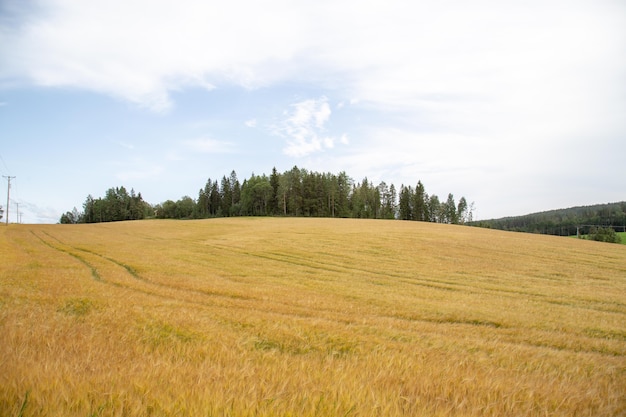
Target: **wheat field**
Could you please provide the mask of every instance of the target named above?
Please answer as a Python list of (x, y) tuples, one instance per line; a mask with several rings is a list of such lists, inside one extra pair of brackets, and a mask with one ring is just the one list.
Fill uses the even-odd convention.
[(0, 228), (0, 416), (355, 416), (614, 416), (626, 414), (626, 247), (589, 241), (428, 223), (372, 220), (283, 218), (234, 218), (197, 221), (144, 221), (87, 225), (11, 225)]

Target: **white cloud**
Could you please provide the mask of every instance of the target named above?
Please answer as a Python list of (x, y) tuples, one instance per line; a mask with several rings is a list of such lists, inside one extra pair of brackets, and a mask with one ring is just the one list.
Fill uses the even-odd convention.
[[(531, 1), (520, 5), (486, 0), (470, 3), (458, 1), (440, 3), (416, 2), (389, 1), (376, 3), (319, 1), (307, 6), (282, 0), (216, 2), (160, 0), (112, 1), (51, 0), (39, 4), (40, 10), (30, 10), (20, 26), (6, 27), (2, 34), (0, 77), (25, 79), (44, 86), (72, 86), (117, 96), (158, 112), (167, 111), (173, 104), (170, 92), (190, 87), (211, 88), (226, 83), (252, 88), (284, 81), (302, 81), (318, 83), (341, 93), (351, 103), (368, 103), (379, 108), (434, 112), (437, 117), (445, 117), (447, 104), (473, 105), (477, 102), (492, 103), (492, 111), (518, 119), (541, 116), (546, 111), (561, 121), (584, 115), (588, 108), (581, 103), (614, 94), (613, 100), (622, 100), (614, 92), (616, 79), (623, 89), (626, 12), (620, 2), (607, 0), (592, 3), (564, 1)], [(475, 123), (487, 123), (488, 114)], [(603, 92), (595, 88), (600, 82)]]
[(72, 0), (53, 0), (42, 3), (23, 15), (21, 25), (2, 28), (1, 78), (17, 78), (44, 86), (65, 86), (83, 88), (119, 97), (158, 112), (167, 111), (173, 105), (169, 92), (190, 86), (212, 89), (216, 82), (227, 82), (250, 87), (261, 86), (284, 73), (275, 66), (288, 61), (297, 50), (299, 36), (285, 36), (290, 32), (298, 30), (299, 12), (281, 1), (270, 4), (238, 1), (221, 3), (196, 1), (150, 0), (119, 1), (97, 0), (88, 3)]
[[(20, 211), (21, 215), (20, 220), (23, 223), (58, 223), (62, 214), (59, 210), (48, 206), (41, 206), (37, 204), (25, 201), (20, 201)], [(14, 222), (18, 220), (15, 216), (15, 211), (11, 210), (9, 222)], [(2, 221), (3, 223), (6, 219), (4, 217)], [(79, 206), (78, 209), (80, 210), (83, 208)], [(65, 211), (69, 211), (72, 209), (70, 208)]]
[[(279, 86), (282, 93), (292, 86), (304, 86), (309, 97), (329, 96), (292, 105), (272, 132), (285, 138), (284, 154), (291, 157), (311, 156), (350, 143), (350, 155), (340, 154), (336, 168), (357, 176), (376, 170), (387, 180), (420, 178), (424, 172), (432, 176), (432, 187), (452, 181), (481, 184), (474, 190), (490, 189), (501, 195), (523, 176), (552, 178), (554, 189), (560, 190), (554, 171), (562, 169), (561, 178), (576, 175), (584, 168), (589, 172), (606, 172), (619, 164), (614, 155), (624, 154), (626, 99), (626, 3), (619, 0), (529, 0), (522, 4), (489, 0), (432, 2), (391, 0), (384, 2), (331, 1), (291, 2), (286, 0), (214, 2), (175, 0), (46, 0), (13, 19), (0, 19), (0, 88), (10, 88), (20, 84), (84, 89), (113, 96), (156, 112), (166, 112), (174, 106), (175, 92), (190, 88), (212, 89), (233, 86), (252, 88)], [(234, 145), (206, 138), (189, 140), (177, 151), (226, 152)], [(258, 126), (256, 118), (244, 121), (247, 127)], [(609, 174), (597, 184), (608, 184)], [(598, 149), (591, 159), (589, 149)]]
[[(283, 150), (286, 155), (296, 157), (300, 157), (324, 150), (334, 148), (337, 138), (327, 135), (326, 129), (326, 125), (330, 118), (331, 114), (331, 110), (326, 97), (318, 99), (312, 99), (301, 101), (291, 105), (291, 109), (283, 114), (287, 117), (274, 129), (274, 133), (286, 138), (287, 145)], [(339, 142), (344, 143), (341, 138)]]

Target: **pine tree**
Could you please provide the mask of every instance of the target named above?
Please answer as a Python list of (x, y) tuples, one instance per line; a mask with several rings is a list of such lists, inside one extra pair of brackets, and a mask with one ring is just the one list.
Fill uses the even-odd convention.
[(230, 215), (233, 216), (239, 215), (239, 206), (241, 195), (241, 185), (238, 179), (235, 171), (233, 170), (230, 175), (230, 183), (232, 191), (232, 200), (230, 210)]
[(279, 196), (280, 176), (277, 171), (276, 167), (273, 167), (271, 176), (270, 177), (270, 185), (272, 189), (272, 193), (268, 207), (268, 211), (270, 215), (275, 215), (279, 214)]
[(226, 216), (226, 217), (230, 216), (231, 210), (232, 205), (233, 207), (233, 196), (232, 187), (230, 181), (231, 180), (224, 175), (221, 182), (221, 210), (222, 216)]
[(427, 221), (427, 200), (428, 198), (425, 191), (425, 188), (421, 181), (418, 181), (417, 185), (414, 192), (413, 199), (413, 219), (419, 221)]
[(402, 184), (399, 199), (399, 218), (402, 220), (413, 220), (412, 205), (412, 198), (413, 192), (410, 186), (406, 187)]

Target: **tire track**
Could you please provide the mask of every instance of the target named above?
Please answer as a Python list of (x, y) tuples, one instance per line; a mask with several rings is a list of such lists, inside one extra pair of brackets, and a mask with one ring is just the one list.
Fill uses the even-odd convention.
[[(267, 318), (273, 316), (278, 320), (291, 319), (295, 317), (308, 319), (312, 318), (326, 320), (337, 323), (353, 324), (349, 317), (343, 317), (340, 311), (327, 308), (320, 310), (300, 307), (286, 303), (266, 305), (263, 300), (252, 297), (234, 301), (232, 296), (218, 293), (179, 287), (151, 281), (143, 277), (129, 265), (91, 250), (74, 247), (45, 232), (41, 232), (48, 240), (31, 230), (34, 237), (47, 247), (74, 258), (90, 270), (93, 280), (100, 283), (169, 301), (176, 301), (188, 306), (194, 306), (215, 312), (220, 311), (214, 318), (225, 325), (235, 325), (239, 322), (233, 321), (232, 310), (235, 309), (246, 313), (251, 317), (262, 315)], [(413, 317), (398, 315), (380, 314), (373, 318), (447, 325), (456, 325), (489, 327), (506, 339), (506, 332), (516, 329), (507, 325), (492, 321), (446, 318)], [(614, 356), (620, 356), (622, 352), (608, 347), (598, 347), (585, 349), (578, 347), (570, 347), (556, 340), (530, 341), (513, 339), (507, 340), (508, 344), (538, 348), (562, 350), (574, 353), (590, 353)], [(166, 294), (112, 280), (105, 274), (100, 271), (95, 263), (91, 262), (82, 254), (95, 257), (116, 266), (128, 277), (143, 285), (153, 286), (163, 290), (168, 290), (171, 294)], [(315, 268), (296, 256), (277, 253), (271, 253), (267, 255), (238, 251), (246, 255), (278, 262), (285, 262)], [(193, 299), (193, 294), (197, 295), (230, 299), (230, 303)], [(351, 268), (335, 264), (329, 270), (337, 269), (333, 272), (343, 272)], [(360, 271), (375, 275), (380, 273), (354, 268)], [(223, 251), (232, 248), (218, 247)], [(285, 259), (275, 258), (282, 255)], [(440, 330), (434, 333), (441, 334)], [(288, 312), (284, 310), (288, 306)]]
[[(61, 252), (74, 258), (90, 269), (93, 279), (100, 282), (106, 282), (100, 275), (96, 268), (94, 266), (78, 255), (68, 250), (57, 247), (48, 242), (31, 230), (32, 235), (36, 238), (43, 244), (48, 247), (54, 250)], [(45, 234), (50, 237), (52, 237), (45, 232), (41, 233)], [(58, 239), (52, 238), (54, 239), (58, 241)]]
[(626, 304), (601, 300), (594, 300), (576, 297), (560, 298), (530, 291), (496, 288), (487, 286), (473, 285), (447, 280), (435, 280), (422, 277), (409, 277), (405, 274), (399, 273), (377, 271), (360, 267), (343, 265), (337, 262), (319, 261), (290, 254), (278, 252), (257, 253), (239, 249), (212, 244), (210, 247), (231, 252), (236, 251), (240, 254), (265, 260), (330, 272), (341, 273), (357, 272), (374, 277), (395, 278), (399, 282), (409, 285), (446, 291), (460, 291), (470, 294), (497, 294), (501, 296), (517, 299), (521, 296), (527, 297), (532, 300), (549, 304), (593, 311), (623, 314), (626, 308)]
[[(217, 291), (187, 288), (153, 281), (141, 276), (132, 266), (91, 250), (72, 246), (67, 244), (46, 232), (40, 232), (47, 240), (33, 231), (30, 231), (37, 239), (50, 248), (72, 257), (80, 262), (90, 270), (94, 280), (106, 284), (165, 299), (205, 306), (217, 306), (234, 307), (238, 303), (263, 301), (258, 298), (245, 295), (224, 293)], [(89, 262), (81, 253), (103, 260), (123, 270), (127, 277), (137, 282), (161, 291), (148, 290), (134, 285), (114, 281), (109, 277), (104, 277), (102, 273), (93, 262)], [(188, 297), (191, 295), (224, 300), (220, 303), (210, 303)], [(163, 290), (170, 293), (164, 295)], [(49, 242), (53, 240), (56, 244)]]
[(46, 232), (40, 232), (44, 235), (58, 244), (56, 245), (45, 239), (31, 230), (31, 232), (41, 243), (50, 248), (73, 258), (80, 262), (91, 271), (92, 278), (96, 281), (106, 285), (147, 295), (170, 301), (173, 300), (185, 302), (191, 301), (179, 299), (153, 291), (141, 288), (121, 282), (117, 282), (110, 279), (110, 277), (104, 277), (102, 272), (94, 263), (90, 262), (83, 256), (74, 251), (87, 253), (96, 256), (124, 269), (126, 273), (135, 279), (130, 273), (126, 267), (105, 257), (97, 255), (88, 251), (84, 251), (66, 244), (57, 238)]
[[(135, 280), (147, 285), (157, 287), (163, 289), (198, 294), (204, 296), (211, 296), (238, 299), (253, 299), (251, 297), (236, 295), (206, 290), (199, 290), (175, 286), (150, 280), (142, 276), (131, 266), (115, 259), (85, 248), (75, 247), (67, 244), (46, 232), (41, 232), (48, 237), (63, 246), (68, 247), (75, 251), (81, 252), (102, 259), (115, 265), (125, 270), (128, 275)], [(95, 268), (79, 255), (73, 252), (55, 247), (47, 242), (43, 242), (49, 246), (68, 254), (76, 258), (89, 267), (95, 270)], [(129, 288), (129, 286), (124, 286)]]
[[(92, 273), (93, 279), (101, 283), (170, 301), (176, 301), (186, 305), (193, 305), (204, 308), (224, 310), (225, 319), (229, 318), (232, 308), (248, 312), (254, 316), (254, 312), (267, 314), (268, 313), (283, 317), (319, 318), (334, 314), (337, 312), (321, 310), (313, 312), (308, 309), (290, 304), (283, 304), (271, 306), (267, 305), (266, 300), (259, 298), (221, 293), (216, 291), (198, 290), (170, 285), (151, 281), (141, 276), (130, 266), (116, 260), (87, 249), (83, 249), (71, 246), (46, 232), (40, 232), (50, 240), (55, 241), (56, 245), (31, 231), (36, 238), (48, 247), (76, 259), (88, 268)], [(123, 269), (125, 274), (132, 279), (145, 285), (158, 288), (162, 291), (157, 291), (146, 289), (112, 280), (104, 274), (92, 263), (76, 252), (81, 252), (90, 256), (96, 257)], [(292, 310), (287, 314), (282, 307), (287, 306)], [(193, 296), (202, 296), (205, 300), (199, 300)], [(170, 294), (164, 294), (163, 290), (167, 290)], [(205, 298), (211, 297), (211, 303)]]

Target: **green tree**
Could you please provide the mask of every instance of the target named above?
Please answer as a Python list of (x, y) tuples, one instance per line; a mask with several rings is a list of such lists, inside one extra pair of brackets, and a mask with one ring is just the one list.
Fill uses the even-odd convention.
[(62, 215), (60, 219), (60, 223), (63, 224), (74, 224), (81, 223), (83, 220), (82, 216), (83, 218), (82, 212), (81, 214), (75, 206), (72, 211), (69, 211)]
[[(351, 217), (354, 218), (364, 218), (365, 216), (366, 197), (362, 187), (361, 182), (353, 184), (352, 192), (350, 197)], [(367, 181), (367, 179), (364, 180)]]
[(337, 185), (337, 190), (336, 209), (335, 211), (338, 217), (349, 217), (350, 213), (349, 203), (351, 187), (352, 187), (353, 181), (347, 174), (344, 170), (336, 177)]
[(433, 222), (441, 222), (443, 217), (442, 205), (437, 195), (431, 195), (429, 198), (427, 208), (427, 213), (428, 221)]
[(194, 212), (194, 217), (199, 218), (208, 218), (208, 212), (209, 198), (207, 194), (205, 193), (204, 189), (199, 189), (198, 196), (196, 206)]
[(265, 175), (261, 176), (256, 176), (253, 174), (249, 180), (244, 180), (241, 190), (241, 213), (244, 215), (267, 215), (273, 191), (270, 181)]
[(221, 196), (219, 187), (219, 183), (216, 179), (212, 184), (210, 188), (209, 199), (209, 214), (212, 216), (218, 216), (220, 213), (222, 201), (221, 200)]
[(324, 181), (324, 186), (326, 197), (327, 207), (326, 216), (334, 218), (336, 216), (338, 201), (339, 191), (338, 176), (328, 173), (323, 175)]
[(422, 221), (426, 221), (428, 216), (427, 211), (428, 197), (425, 191), (425, 188), (421, 181), (418, 182), (413, 195), (413, 205), (412, 203), (413, 211), (413, 220)]
[(176, 203), (169, 199), (164, 202), (160, 204), (155, 207), (156, 213), (156, 217), (160, 219), (172, 219), (176, 218)]
[(270, 185), (272, 189), (272, 193), (270, 199), (268, 207), (268, 211), (270, 215), (275, 215), (279, 214), (279, 194), (280, 180), (280, 176), (277, 171), (276, 167), (273, 167), (272, 172), (270, 178)]
[(239, 215), (239, 207), (241, 196), (241, 185), (237, 177), (235, 170), (232, 170), (230, 176), (230, 183), (232, 191), (232, 200), (230, 210), (230, 215), (233, 216)]
[(386, 219), (391, 219), (395, 218), (395, 201), (396, 197), (395, 188), (393, 184), (389, 186), (383, 181), (378, 185), (378, 194), (380, 198), (380, 213), (379, 217)]
[(391, 205), (390, 208), (391, 208), (391, 212), (389, 213), (390, 219), (395, 219), (397, 214), (397, 194), (396, 189), (393, 183), (392, 183), (389, 188), (389, 200), (388, 200)]
[[(152, 207), (144, 201), (140, 193), (135, 193), (133, 188), (129, 194), (124, 186), (111, 188), (106, 191), (104, 198), (95, 199), (92, 195), (88, 195), (83, 205), (84, 212), (80, 214), (80, 222), (88, 223), (143, 219), (152, 213)], [(66, 216), (65, 221), (72, 219)]]
[(611, 243), (621, 243), (621, 239), (619, 235), (615, 231), (612, 227), (600, 227), (598, 228), (593, 228), (590, 233), (589, 238), (592, 240)]
[(303, 198), (302, 187), (302, 171), (295, 165), (290, 171), (286, 171), (280, 178), (279, 190), (279, 194), (282, 201), (283, 215), (287, 215), (298, 216), (302, 215)]
[(195, 217), (201, 218), (205, 218), (209, 217), (210, 198), (210, 194), (212, 183), (210, 177), (206, 183), (204, 188), (199, 189), (195, 212)]
[(457, 208), (453, 194), (449, 193), (446, 202), (442, 206), (442, 222), (450, 224), (458, 224)]
[(357, 218), (378, 218), (380, 209), (380, 194), (378, 188), (373, 186), (368, 180), (366, 176), (361, 183), (353, 184), (353, 188), (350, 200), (351, 206), (352, 217)]
[(175, 207), (175, 218), (180, 219), (188, 219), (193, 217), (194, 209), (196, 204), (192, 198), (188, 196), (184, 196), (176, 202)]
[(322, 204), (321, 200), (322, 198), (319, 179), (316, 173), (306, 171), (305, 169), (301, 169), (302, 213), (303, 216), (312, 217), (321, 215)]
[[(355, 182), (343, 171), (336, 175), (331, 173), (320, 173), (295, 167), (281, 174), (274, 167), (270, 176), (253, 174), (240, 184), (234, 169), (229, 176), (223, 176), (220, 182), (209, 179), (203, 188), (198, 191), (197, 202), (187, 196), (176, 202), (169, 200), (153, 208), (145, 202), (143, 214), (165, 218), (201, 218), (218, 216), (261, 215), (374, 218), (416, 220), (455, 223), (471, 219), (471, 211), (463, 197), (455, 206), (453, 195), (449, 193), (447, 202), (441, 203), (436, 195), (428, 196), (422, 183), (418, 181), (416, 188), (401, 186), (399, 194), (393, 184), (389, 185), (382, 180), (377, 187), (365, 177), (361, 182)], [(141, 201), (140, 194), (136, 197), (132, 189), (129, 198), (125, 188), (109, 189), (104, 199), (89, 199), (85, 204), (85, 218), (97, 221), (111, 221), (118, 218), (137, 219), (137, 205)], [(195, 202), (191, 215), (188, 209), (190, 202)]]
[(145, 214), (148, 208), (149, 208), (149, 204), (144, 201), (140, 192), (136, 194), (133, 188), (131, 188), (129, 209), (130, 215), (130, 220), (139, 220), (145, 218)]
[(223, 216), (230, 216), (231, 212), (231, 208), (233, 205), (233, 196), (232, 187), (230, 181), (231, 180), (224, 175), (221, 182), (221, 192), (220, 190), (221, 198), (221, 212)]
[(399, 199), (399, 203), (398, 207), (399, 211), (398, 215), (400, 220), (413, 220), (412, 206), (411, 202), (413, 193), (411, 186), (407, 186), (401, 185)]
[(85, 203), (83, 205), (84, 215), (84, 219), (85, 223), (94, 223), (95, 221), (95, 213), (94, 209), (95, 207), (95, 203), (93, 198), (91, 194), (89, 194), (86, 199)]
[(460, 198), (457, 208), (457, 215), (458, 223), (461, 224), (465, 224), (466, 221), (471, 221), (471, 213), (470, 215), (468, 204), (464, 196)]

